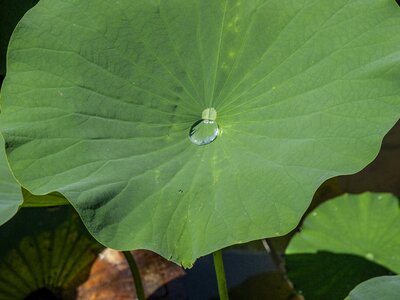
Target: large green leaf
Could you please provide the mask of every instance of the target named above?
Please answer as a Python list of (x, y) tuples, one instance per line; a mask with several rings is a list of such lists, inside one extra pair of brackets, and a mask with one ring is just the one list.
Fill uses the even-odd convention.
[[(112, 2), (104, 0), (43, 0), (24, 17), (13, 35), (8, 54), (8, 74), (4, 84), (2, 124), (9, 160), (14, 173), (24, 187), (36, 195), (56, 191), (66, 196), (78, 211), (91, 233), (104, 244), (119, 249), (146, 248), (189, 266), (195, 258), (225, 246), (259, 238), (284, 234), (295, 226), (308, 205), (316, 188), (329, 177), (358, 171), (376, 156), (383, 136), (400, 116), (400, 86), (398, 82), (400, 67), (400, 10), (393, 0), (316, 1), (242, 0), (123, 0)], [(197, 146), (189, 141), (189, 132), (205, 137), (219, 131), (217, 138), (209, 145)], [(207, 127), (192, 126), (203, 116), (209, 118)]]
[(400, 276), (382, 276), (371, 279), (360, 284), (350, 293), (346, 300), (377, 300), (375, 299), (384, 300), (395, 300), (399, 299), (400, 291)]
[(400, 215), (399, 202), (397, 198), (389, 194), (381, 194), (365, 193), (360, 195), (344, 195), (329, 201), (321, 205), (308, 216), (303, 225), (301, 232), (294, 236), (287, 250), (287, 254), (294, 254), (315, 253), (318, 251), (329, 251), (334, 253), (351, 254), (359, 256), (375, 262), (391, 270), (396, 273), (400, 273), (400, 258), (397, 254), (400, 247)]
[[(11, 221), (0, 227), (0, 299), (4, 300), (15, 299), (75, 299), (76, 289), (88, 276), (92, 264), (103, 247), (92, 238), (87, 232), (81, 221), (70, 205), (56, 208), (22, 208)], [(52, 294), (55, 296), (46, 298), (43, 294)]]

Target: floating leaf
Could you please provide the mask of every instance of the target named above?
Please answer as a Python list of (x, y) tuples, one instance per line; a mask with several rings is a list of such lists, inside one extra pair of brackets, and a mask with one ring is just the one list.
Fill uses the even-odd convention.
[(357, 286), (349, 295), (345, 300), (377, 300), (375, 299), (384, 300), (398, 300), (400, 293), (400, 276), (383, 276), (375, 278), (366, 281)]
[[(393, 0), (320, 1), (292, 0), (165, 0), (161, 1), (43, 0), (26, 15), (17, 27), (9, 47), (8, 60), (9, 68), (2, 95), (2, 130), (8, 145), (7, 152), (13, 172), (25, 188), (35, 194), (58, 192), (66, 196), (77, 210), (92, 234), (105, 245), (122, 250), (137, 248), (151, 249), (188, 267), (196, 258), (231, 244), (285, 234), (297, 225), (318, 186), (328, 178), (358, 171), (376, 156), (382, 138), (399, 117), (400, 10)], [(209, 115), (219, 131), (192, 127)], [(199, 146), (188, 138), (193, 129), (199, 129), (202, 140), (210, 141)]]

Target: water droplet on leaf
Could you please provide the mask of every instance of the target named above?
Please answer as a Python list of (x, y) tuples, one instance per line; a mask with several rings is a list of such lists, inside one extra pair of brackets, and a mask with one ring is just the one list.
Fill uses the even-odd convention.
[(216, 110), (213, 108), (206, 108), (202, 113), (202, 119), (194, 123), (190, 129), (189, 134), (189, 138), (192, 143), (200, 146), (209, 144), (214, 141), (217, 137), (219, 133), (219, 128), (217, 122), (215, 121), (217, 114)]
[(218, 124), (214, 121), (208, 120), (199, 120), (190, 128), (189, 137), (190, 140), (193, 144), (198, 145), (205, 145), (209, 144), (214, 141), (217, 137), (219, 132)]

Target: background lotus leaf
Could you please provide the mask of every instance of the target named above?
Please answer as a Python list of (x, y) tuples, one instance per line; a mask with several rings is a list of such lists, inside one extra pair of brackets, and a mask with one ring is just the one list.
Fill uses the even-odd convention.
[(376, 299), (385, 300), (397, 300), (400, 293), (400, 276), (380, 276), (382, 277), (377, 277), (364, 282), (357, 286), (349, 295), (345, 300), (372, 300)]
[[(58, 192), (67, 197), (78, 211), (90, 232), (105, 245), (122, 250), (137, 248), (151, 249), (174, 261), (190, 266), (197, 257), (232, 244), (284, 234), (294, 228), (309, 204), (317, 187), (329, 177), (358, 171), (376, 156), (383, 136), (400, 117), (399, 83), (400, 61), (400, 10), (392, 0), (283, 1), (279, 0), (167, 0), (163, 1), (43, 0), (25, 15), (14, 32), (8, 51), (8, 71), (2, 93), (1, 129), (7, 142), (7, 153), (12, 170), (23, 186), (34, 194)], [(220, 135), (209, 145), (199, 146), (192, 144), (188, 138), (189, 130), (207, 108), (215, 108)]]
[(390, 194), (365, 193), (358, 195), (344, 195), (325, 202), (307, 216), (300, 232), (292, 239), (286, 252), (287, 256), (286, 260), (288, 275), (296, 288), (303, 291), (307, 299), (342, 299), (358, 284), (370, 278), (383, 275), (388, 275), (400, 272), (400, 259), (397, 254), (400, 246), (400, 211), (398, 198)]
[(88, 234), (80, 219), (71, 206), (63, 206), (55, 208), (22, 208), (11, 221), (0, 227), (0, 299), (4, 300), (15, 299), (75, 299), (76, 289), (88, 276), (92, 264), (103, 247)]

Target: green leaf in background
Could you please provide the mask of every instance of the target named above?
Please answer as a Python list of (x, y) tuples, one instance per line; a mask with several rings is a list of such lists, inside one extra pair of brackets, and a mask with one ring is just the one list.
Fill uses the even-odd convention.
[(286, 268), (289, 279), (294, 284), (294, 288), (301, 292), (307, 300), (333, 300), (344, 299), (353, 288), (358, 284), (368, 279), (378, 276), (392, 274), (389, 270), (377, 264), (359, 256), (346, 254), (337, 254), (323, 251), (324, 252), (286, 255)]
[[(0, 299), (24, 299), (31, 294), (31, 298), (25, 299), (51, 299), (58, 297), (57, 299), (75, 299), (76, 287), (87, 278), (92, 264), (103, 247), (95, 241), (87, 232), (80, 219), (71, 206), (65, 206), (56, 208), (22, 208), (10, 222), (0, 227)], [(44, 298), (45, 294), (52, 294), (54, 298)]]
[(31, 194), (30, 192), (23, 188), (22, 187), (23, 202), (22, 207), (47, 207), (65, 205), (70, 205), (69, 201), (64, 197), (60, 194), (55, 192), (44, 195), (39, 196)]
[[(33, 7), (39, 0), (0, 0), (0, 64), (0, 76), (4, 76), (6, 69), (6, 58), (7, 46), (12, 33), (15, 27), (26, 11)], [(1, 86), (1, 80), (0, 83)]]
[(7, 160), (6, 155), (4, 148), (4, 141), (2, 136), (0, 134), (0, 226), (6, 222), (17, 213), (18, 210), (23, 201), (20, 185), (16, 181), (10, 171)]
[[(296, 226), (318, 186), (328, 178), (358, 171), (376, 156), (383, 136), (400, 116), (400, 87), (398, 80), (400, 69), (400, 10), (393, 0), (282, 1), (278, 0), (167, 0), (161, 1), (43, 0), (25, 16), (16, 29), (9, 47), (8, 60), (9, 69), (2, 93), (2, 130), (8, 145), (7, 152), (13, 172), (25, 188), (35, 194), (58, 192), (66, 196), (77, 210), (91, 233), (105, 245), (122, 250), (137, 248), (151, 249), (174, 261), (190, 266), (196, 258), (226, 246), (260, 238), (285, 234)], [(211, 143), (201, 146), (203, 140)]]
[(374, 278), (364, 282), (357, 286), (349, 295), (346, 299), (347, 300), (398, 300), (400, 293), (400, 276), (384, 276), (380, 277)]
[(398, 199), (391, 194), (381, 194), (365, 193), (360, 195), (343, 195), (324, 203), (311, 212), (305, 220), (301, 232), (293, 237), (286, 252), (287, 256), (286, 261), (289, 278), (297, 289), (302, 290), (307, 299), (343, 299), (356, 284), (373, 277), (390, 274), (390, 272), (400, 273), (400, 258), (397, 253), (400, 246), (400, 212)]
[(328, 251), (334, 253), (357, 255), (386, 267), (396, 273), (400, 273), (400, 256), (396, 254), (400, 248), (400, 211), (398, 198), (390, 194), (364, 193), (359, 195), (351, 195), (347, 194), (333, 199), (321, 205), (308, 216), (303, 224), (301, 232), (294, 236), (286, 252), (288, 254), (316, 253), (318, 251)]

